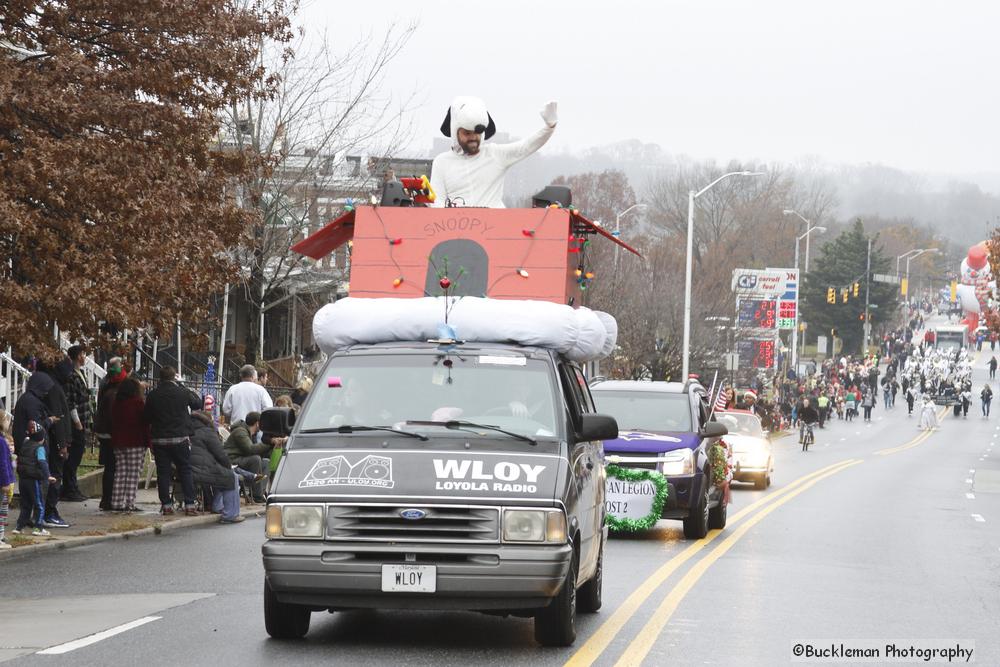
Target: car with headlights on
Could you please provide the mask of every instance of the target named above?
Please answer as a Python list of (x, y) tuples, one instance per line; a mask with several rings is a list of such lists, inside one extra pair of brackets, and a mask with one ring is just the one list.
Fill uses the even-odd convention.
[(715, 413), (715, 419), (726, 426), (728, 430), (725, 440), (732, 448), (734, 463), (733, 481), (746, 482), (753, 482), (758, 489), (765, 489), (769, 487), (774, 469), (772, 446), (768, 433), (763, 429), (760, 419), (750, 411), (742, 410), (729, 410)]
[(601, 443), (619, 433), (613, 417), (597, 414), (581, 368), (552, 349), (511, 344), (431, 341), (355, 345), (334, 352), (292, 426), (289, 411), (275, 408), (262, 414), (264, 432), (291, 434), (266, 503), (266, 540), (263, 545), (265, 626), (272, 638), (300, 638), (308, 632), (311, 612), (362, 609), (467, 610), (535, 618), (535, 640), (544, 645), (570, 646), (576, 635), (576, 611), (595, 612), (601, 605), (604, 548), (607, 535), (604, 498), (605, 480)]
[(727, 432), (723, 424), (711, 420), (706, 389), (694, 379), (683, 383), (648, 381), (597, 380), (590, 385), (598, 410), (614, 417), (620, 428), (617, 438), (605, 441), (604, 446), (606, 461), (627, 468), (656, 470), (667, 478), (668, 492), (661, 518), (682, 520), (685, 538), (692, 539), (704, 538), (710, 528), (725, 528), (728, 507), (722, 488), (714, 484), (710, 470), (709, 453), (712, 446)]

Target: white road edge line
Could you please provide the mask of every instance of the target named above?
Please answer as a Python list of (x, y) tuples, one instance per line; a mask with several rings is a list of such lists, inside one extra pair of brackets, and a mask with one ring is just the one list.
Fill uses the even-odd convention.
[(965, 495), (967, 499), (975, 499), (975, 495), (972, 493), (966, 493)]
[(42, 650), (37, 652), (37, 654), (46, 655), (53, 655), (64, 654), (74, 650), (88, 646), (113, 636), (163, 618), (156, 616), (148, 616), (78, 639)]
[(971, 516), (975, 521), (980, 522), (984, 522), (986, 521), (984, 517), (982, 515), (978, 514), (972, 514)]
[(966, 478), (965, 483), (970, 484), (972, 484), (974, 480)]

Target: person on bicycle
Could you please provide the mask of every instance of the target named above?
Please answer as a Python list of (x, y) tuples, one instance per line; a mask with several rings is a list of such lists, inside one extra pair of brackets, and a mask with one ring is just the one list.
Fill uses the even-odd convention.
[(805, 398), (798, 414), (801, 423), (800, 432), (800, 442), (803, 446), (801, 451), (806, 451), (808, 446), (807, 438), (807, 434), (812, 437), (812, 431), (813, 425), (819, 421), (819, 414), (815, 407), (811, 406), (809, 398)]

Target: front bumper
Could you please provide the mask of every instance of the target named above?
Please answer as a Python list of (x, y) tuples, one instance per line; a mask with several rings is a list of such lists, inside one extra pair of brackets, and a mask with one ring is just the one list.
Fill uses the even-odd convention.
[[(434, 544), (354, 543), (276, 539), (265, 542), (262, 548), (265, 577), (281, 602), (304, 605), (320, 609), (380, 608), (387, 609), (529, 610), (546, 606), (559, 592), (567, 574), (572, 556), (572, 545)], [(398, 593), (381, 591), (381, 565), (403, 563), (437, 566), (436, 593)]]
[(693, 506), (697, 505), (703, 492), (703, 485), (708, 482), (706, 476), (701, 471), (693, 474), (667, 477), (668, 487), (668, 496), (661, 518), (674, 519), (683, 519), (688, 517)]
[(734, 468), (733, 479), (736, 481), (753, 481), (761, 476), (770, 472), (770, 467), (767, 460), (762, 461), (758, 458), (753, 458), (745, 460), (741, 460), (737, 454)]

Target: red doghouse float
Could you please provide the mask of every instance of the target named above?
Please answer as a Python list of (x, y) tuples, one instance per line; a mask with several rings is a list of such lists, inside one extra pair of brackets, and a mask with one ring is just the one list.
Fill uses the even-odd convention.
[(592, 239), (604, 238), (639, 256), (638, 252), (571, 208), (554, 206), (526, 209), (438, 208), (382, 206), (365, 206), (349, 211), (291, 248), (317, 261), (352, 240), (350, 297), (376, 297), (472, 296), (505, 299), (531, 299), (580, 306), (581, 297), (594, 277), (586, 258)]

